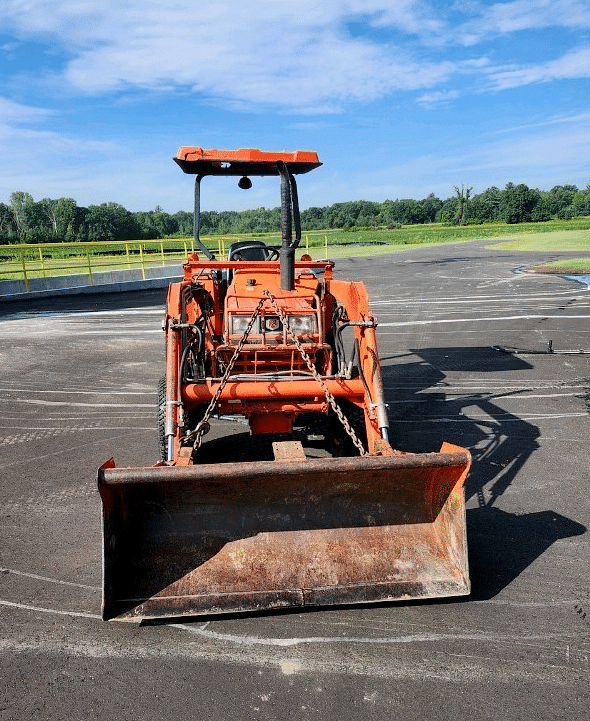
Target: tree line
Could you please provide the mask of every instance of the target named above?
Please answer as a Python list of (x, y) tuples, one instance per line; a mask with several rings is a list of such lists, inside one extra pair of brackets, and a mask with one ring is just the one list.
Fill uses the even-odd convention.
[[(437, 222), (460, 225), (503, 221), (510, 224), (590, 215), (590, 185), (580, 190), (574, 185), (558, 185), (547, 191), (532, 189), (524, 184), (508, 183), (502, 191), (495, 186), (472, 196), (472, 188), (455, 186), (455, 194), (443, 201), (432, 193), (422, 200), (408, 199), (387, 200), (383, 202), (351, 201), (324, 207), (311, 207), (301, 212), (302, 226), (308, 230), (341, 229), (349, 230), (377, 227), (394, 228), (399, 226)], [(73, 198), (45, 199), (36, 202), (29, 193), (19, 191), (11, 193), (9, 204), (0, 202), (0, 244), (158, 239), (163, 237), (188, 236), (192, 234), (192, 213), (182, 210), (170, 215), (158, 206), (152, 211), (131, 212), (118, 203), (110, 202), (81, 208)], [(239, 234), (273, 232), (280, 230), (280, 209), (261, 208), (243, 211), (203, 211), (201, 215), (201, 234)]]

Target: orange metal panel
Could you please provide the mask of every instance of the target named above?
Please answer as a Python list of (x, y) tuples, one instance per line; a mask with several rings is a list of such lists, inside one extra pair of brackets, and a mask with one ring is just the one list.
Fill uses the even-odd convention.
[[(242, 401), (259, 400), (269, 402), (276, 401), (285, 401), (301, 399), (324, 399), (324, 394), (315, 379), (299, 380), (294, 378), (284, 381), (229, 381), (223, 390), (221, 396), (221, 400), (238, 400)], [(361, 380), (357, 378), (349, 380), (325, 380), (326, 385), (332, 394), (337, 397), (360, 400), (364, 397), (364, 388)], [(208, 379), (205, 383), (186, 383), (183, 388), (183, 400), (202, 403), (210, 400), (217, 390), (219, 383)]]
[(244, 399), (243, 401), (221, 400), (218, 404), (218, 410), (220, 415), (230, 415), (239, 414), (250, 419), (254, 416), (280, 413), (295, 416), (306, 413), (328, 413), (328, 403), (322, 398), (296, 401), (279, 400), (254, 400)]
[(291, 433), (293, 429), (293, 425), (294, 415), (285, 413), (281, 412), (261, 414), (255, 414), (250, 417), (250, 427), (253, 434), (283, 434)]
[(299, 150), (292, 152), (279, 151), (275, 152), (264, 151), (249, 148), (234, 150), (205, 149), (200, 147), (190, 146), (183, 146), (178, 150), (174, 160), (186, 173), (206, 175), (280, 175), (277, 165), (280, 161), (286, 164), (290, 173), (305, 173), (321, 165), (316, 152)]
[(257, 163), (274, 163), (281, 161), (288, 163), (311, 163), (320, 164), (317, 152), (300, 150), (291, 152), (279, 151), (263, 151), (252, 148), (242, 148), (234, 150), (206, 149), (194, 146), (182, 146), (177, 150), (176, 159), (187, 161), (196, 161), (203, 160), (207, 161), (228, 162), (239, 161)]

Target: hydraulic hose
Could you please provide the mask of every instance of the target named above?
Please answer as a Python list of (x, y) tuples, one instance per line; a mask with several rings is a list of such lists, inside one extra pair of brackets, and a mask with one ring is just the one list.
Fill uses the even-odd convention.
[(292, 235), (292, 206), (291, 185), (288, 170), (284, 162), (281, 161), (277, 164), (281, 178), (281, 223), (282, 245), (283, 247), (291, 245)]
[(280, 161), (276, 164), (281, 178), (281, 223), (282, 243), (279, 254), (280, 258), (280, 286), (282, 290), (291, 291), (295, 289), (295, 247), (292, 241), (292, 201), (290, 175), (287, 167), (284, 162)]
[(289, 176), (290, 181), (291, 201), (294, 228), (295, 232), (295, 241), (291, 244), (295, 250), (299, 245), (301, 238), (301, 226), (297, 186), (295, 178), (291, 173)]

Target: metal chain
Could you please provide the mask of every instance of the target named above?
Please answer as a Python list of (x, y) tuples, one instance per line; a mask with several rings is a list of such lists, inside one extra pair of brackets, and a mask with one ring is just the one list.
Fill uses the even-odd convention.
[(337, 403), (333, 395), (321, 377), (311, 359), (290, 326), (287, 317), (283, 311), (278, 305), (271, 292), (265, 289), (264, 293), (269, 299), (272, 306), (279, 316), (283, 324), (296, 346), (306, 364), (313, 376), (320, 386), (324, 393), (327, 400), (337, 416), (345, 430), (358, 450), (361, 456), (368, 455), (358, 437)]
[(251, 317), (242, 337), (241, 338), (228, 365), (216, 391), (207, 408), (203, 417), (194, 430), (187, 438), (194, 439), (193, 446), (194, 452), (198, 451), (202, 443), (202, 438), (208, 429), (208, 422), (228, 381), (237, 359), (245, 343), (256, 319), (260, 312), (265, 301), (265, 298), (261, 298)]

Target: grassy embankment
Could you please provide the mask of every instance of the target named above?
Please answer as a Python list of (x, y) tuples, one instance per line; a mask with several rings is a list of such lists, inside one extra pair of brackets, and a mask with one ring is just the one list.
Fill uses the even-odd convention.
[(519, 237), (507, 242), (498, 243), (493, 246), (497, 249), (535, 252), (574, 253), (584, 253), (584, 255), (562, 259), (555, 259), (529, 267), (528, 270), (535, 272), (574, 275), (590, 275), (590, 231), (579, 229), (549, 231), (537, 236)]

